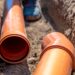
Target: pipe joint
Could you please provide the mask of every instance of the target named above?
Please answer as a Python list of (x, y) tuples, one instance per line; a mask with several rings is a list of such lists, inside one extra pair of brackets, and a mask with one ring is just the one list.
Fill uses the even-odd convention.
[(73, 64), (73, 70), (75, 67), (75, 49), (70, 41), (62, 34), (58, 32), (54, 32), (50, 34), (49, 34), (43, 38), (42, 45), (42, 50), (43, 50), (41, 54), (41, 58), (45, 53), (46, 52), (49, 50), (56, 48), (61, 49), (65, 51), (71, 56)]

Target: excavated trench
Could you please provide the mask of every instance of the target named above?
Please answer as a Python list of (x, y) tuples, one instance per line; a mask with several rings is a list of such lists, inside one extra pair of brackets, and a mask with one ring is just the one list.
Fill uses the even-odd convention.
[[(42, 11), (42, 18), (36, 22), (30, 23), (26, 22), (25, 26), (26, 25), (27, 34), (30, 41), (31, 46), (31, 50), (28, 57), (27, 56), (27, 60), (24, 62), (23, 63), (14, 65), (3, 62), (5, 61), (0, 60), (0, 75), (31, 75), (35, 68), (36, 68), (36, 64), (38, 63), (41, 51), (41, 43), (42, 37), (49, 33), (53, 32), (54, 31), (58, 31), (63, 33), (71, 40), (75, 47), (75, 40), (74, 42), (75, 38), (74, 40), (75, 36), (74, 37), (75, 27), (74, 25), (75, 21), (74, 23), (75, 18), (74, 20), (75, 12), (75, 1), (73, 0), (43, 0), (39, 1), (39, 0), (37, 1), (40, 2), (41, 7)], [(2, 14), (3, 1), (5, 0), (0, 0), (0, 5), (1, 9), (0, 10)], [(71, 75), (75, 75), (73, 71), (73, 74)]]

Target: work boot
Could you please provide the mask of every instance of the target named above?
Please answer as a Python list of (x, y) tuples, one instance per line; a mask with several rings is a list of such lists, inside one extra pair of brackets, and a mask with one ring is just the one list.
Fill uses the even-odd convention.
[(41, 18), (40, 9), (39, 5), (38, 4), (37, 0), (24, 0), (23, 3), (23, 8), (24, 6), (23, 11), (25, 19), (25, 20), (30, 21), (35, 21)]

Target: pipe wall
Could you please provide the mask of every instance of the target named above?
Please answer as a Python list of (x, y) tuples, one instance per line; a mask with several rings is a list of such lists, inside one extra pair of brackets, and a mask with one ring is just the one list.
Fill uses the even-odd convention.
[(62, 34), (57, 32), (52, 32), (54, 33), (49, 34), (43, 38), (42, 44), (42, 48), (43, 52), (42, 52), (40, 61), (37, 66), (36, 70), (34, 71), (33, 75), (71, 75), (72, 70), (75, 62), (74, 63), (75, 55), (75, 50), (73, 46), (69, 40)]
[(1, 52), (1, 58), (5, 61), (9, 63), (19, 63), (23, 61), (25, 59), (29, 52), (30, 44), (28, 39), (27, 36), (26, 32), (24, 19), (22, 9), (20, 0), (5, 0), (4, 6), (5, 4), (4, 9), (4, 20), (3, 25), (1, 31), (1, 39), (0, 43), (1, 45), (1, 49), (0, 54)]

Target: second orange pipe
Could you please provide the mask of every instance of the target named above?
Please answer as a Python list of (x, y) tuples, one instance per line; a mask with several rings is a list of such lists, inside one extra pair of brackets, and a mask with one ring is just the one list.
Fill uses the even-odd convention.
[(57, 32), (52, 32), (54, 33), (49, 34), (43, 38), (42, 45), (43, 53), (42, 51), (41, 59), (37, 66), (36, 70), (34, 71), (33, 75), (71, 75), (72, 70), (75, 62), (74, 63), (75, 55), (75, 50), (73, 46), (69, 40), (62, 34)]
[(23, 61), (25, 59), (29, 52), (30, 45), (29, 41), (27, 37), (25, 26), (23, 15), (21, 4), (21, 1), (20, 3), (21, 0), (5, 0), (4, 6), (5, 4), (4, 9), (4, 20), (1, 32), (1, 39), (0, 43), (1, 47), (0, 54), (1, 52), (1, 58), (5, 61), (9, 63), (13, 63), (11, 64), (15, 63), (19, 63)]

